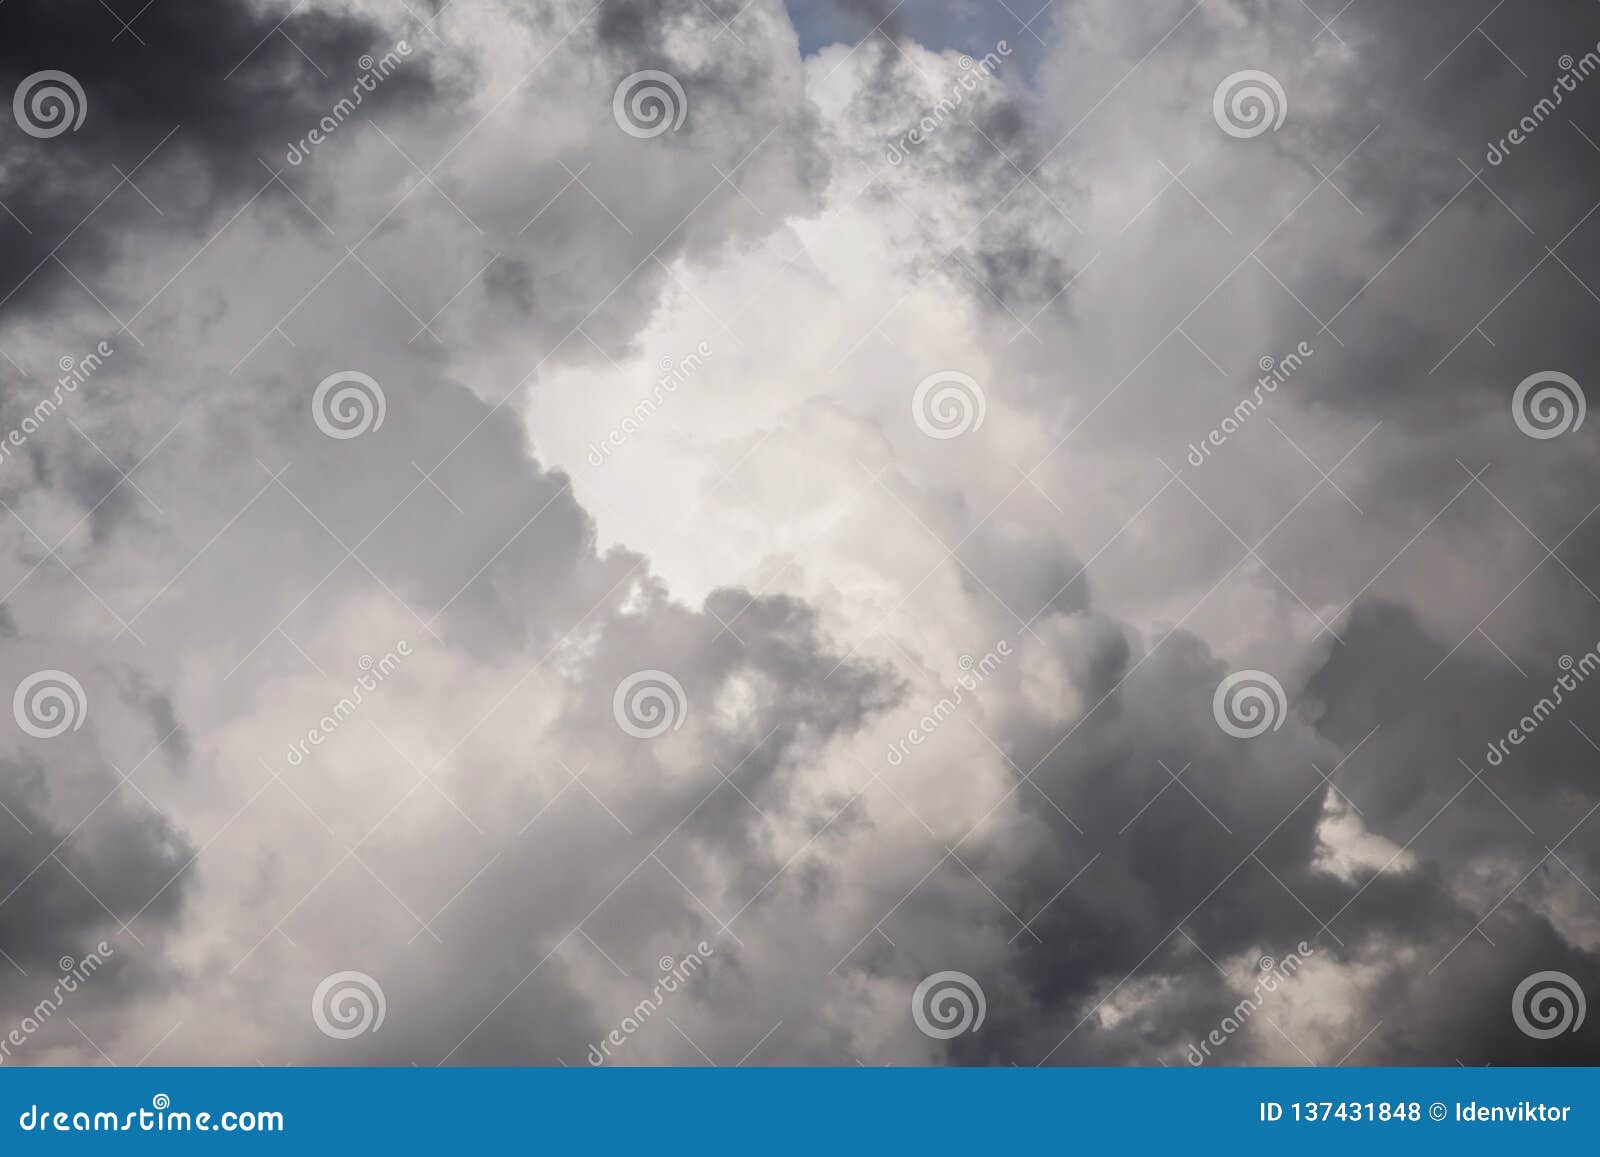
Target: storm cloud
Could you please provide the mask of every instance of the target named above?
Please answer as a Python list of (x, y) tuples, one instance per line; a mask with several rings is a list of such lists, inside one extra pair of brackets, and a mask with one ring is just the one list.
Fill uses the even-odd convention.
[[(1600, 302), (1600, 14), (1554, 1), (1474, 14), (1454, 6), (1062, 1), (1037, 14), (998, 7), (560, 0), (402, 8), (363, 4), (10, 4), (0, 6), (0, 78), (19, 99), (0, 139), (0, 643), (6, 692), (50, 684), (53, 700), (18, 698), (0, 756), (0, 1009), (23, 1018), (64, 963), (105, 942), (115, 955), (11, 1063), (328, 1064), (1569, 1064), (1600, 1059), (1594, 1017), (1545, 1033), (1553, 985), (1571, 1005), (1600, 993), (1600, 593), (1590, 329)], [(25, 96), (53, 84), (67, 122)]]

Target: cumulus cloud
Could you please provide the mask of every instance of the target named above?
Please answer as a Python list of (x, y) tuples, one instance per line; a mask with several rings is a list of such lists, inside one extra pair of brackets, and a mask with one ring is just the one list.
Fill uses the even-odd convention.
[[(84, 1040), (52, 1030), (18, 1060), (552, 1065), (608, 1063), (1568, 1063), (1594, 1060), (1594, 1027), (1544, 1040), (1520, 1029), (1512, 993), (1540, 971), (1598, 991), (1592, 658), (1599, 637), (1588, 428), (1530, 438), (1511, 412), (1517, 383), (1543, 370), (1588, 383), (1597, 89), (1575, 83), (1554, 116), (1529, 110), (1600, 38), (1591, 16), (1537, 4), (1468, 32), (1449, 4), (1341, 12), (1077, 0), (1038, 20), (875, 5), (552, 3), (394, 12), (374, 6), (221, 6), (209, 28), (92, 5), (1, 7), (7, 89), (45, 68), (71, 73), (90, 110), (78, 132), (6, 132), (0, 174), (15, 286), (1, 319), (6, 683), (66, 670), (87, 689), (86, 727), (51, 739), (17, 731), (0, 761), (3, 999), (20, 1011), (59, 955), (114, 943), (116, 969), (84, 987)], [(1245, 69), (1270, 74), (1286, 108), (1279, 128), (1228, 133), (1213, 113), (1218, 85)], [(357, 973), (384, 997), (382, 1026), (329, 1032), (328, 978)], [(960, 972), (982, 1027), (929, 1033), (926, 978)], [(1231, 729), (1218, 723), (1235, 673), (1266, 690)], [(1484, 153), (1526, 114), (1543, 122), (1498, 163)]]

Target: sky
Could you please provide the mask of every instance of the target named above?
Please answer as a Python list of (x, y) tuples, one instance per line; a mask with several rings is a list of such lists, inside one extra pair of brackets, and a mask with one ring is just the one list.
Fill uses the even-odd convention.
[(1349, 0), (905, 0), (216, 0), (10, 0), (0, 14), (0, 472), (0, 864), (0, 1065), (1514, 1065), (1600, 1061), (1600, 706), (1600, 461), (1586, 399), (1600, 373), (1600, 9), (1588, 4)]

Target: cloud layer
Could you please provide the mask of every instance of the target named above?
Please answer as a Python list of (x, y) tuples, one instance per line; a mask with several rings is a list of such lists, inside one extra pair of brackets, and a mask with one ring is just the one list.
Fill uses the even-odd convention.
[[(0, 6), (1, 78), (21, 103), (0, 130), (1, 687), (59, 672), (64, 696), (17, 708), (0, 752), (0, 1012), (28, 1028), (11, 1063), (326, 1064), (1423, 1064), (1594, 1063), (1598, 1030), (1549, 1002), (1600, 993), (1600, 681), (1600, 550), (1590, 423), (1600, 163), (1600, 16), (1552, 1), (1475, 17), (1455, 7), (1062, 2), (1035, 17), (884, 5), (547, 0), (535, 5), (212, 5), (203, 19), (89, 3)], [(36, 1014), (62, 963), (106, 943), (115, 953), (57, 1017)], [(75, 129), (20, 96), (31, 84), (85, 111)]]

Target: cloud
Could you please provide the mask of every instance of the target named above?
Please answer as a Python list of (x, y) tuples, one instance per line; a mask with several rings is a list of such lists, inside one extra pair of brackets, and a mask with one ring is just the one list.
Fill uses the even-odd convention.
[[(91, 670), (95, 758), (133, 773), (61, 855), (110, 915), (45, 856), (115, 780), (24, 744), (7, 764), (5, 802), (37, 837), (7, 856), (0, 913), (1, 944), (27, 971), (60, 953), (42, 926), (47, 901), (85, 938), (128, 920), (117, 976), (85, 1026), (106, 1054), (181, 1063), (576, 1063), (616, 1029), (618, 1063), (1190, 1063), (1189, 1047), (1236, 1019), (1208, 1063), (1564, 1063), (1594, 1056), (1592, 1030), (1542, 1042), (1517, 1029), (1511, 993), (1539, 970), (1595, 984), (1593, 701), (1585, 684), (1498, 764), (1486, 754), (1599, 640), (1584, 435), (1529, 439), (1509, 413), (1515, 385), (1540, 368), (1588, 379), (1587, 87), (1505, 164), (1485, 167), (1481, 145), (1523, 114), (1552, 56), (1600, 38), (1551, 6), (1467, 40), (1448, 4), (1317, 17), (1239, 4), (1142, 8), (1085, 0), (1038, 22), (894, 19), (795, 28), (785, 7), (555, 3), (442, 9), (426, 24), (347, 10), (218, 10), (202, 51), (155, 7), (112, 45), (60, 50), (92, 101), (79, 133), (8, 144), (4, 202), (39, 232), (34, 262), (100, 197), (129, 141), (179, 131), (129, 187), (61, 252), (93, 297), (57, 268), (0, 308), (8, 425), (29, 432), (1, 464), (5, 643), (21, 664)], [(405, 37), (416, 52), (300, 164), (265, 169), (348, 88), (352, 59)], [(1289, 107), (1280, 130), (1242, 139), (1213, 121), (1216, 85), (1246, 67), (1272, 72)], [(325, 977), (361, 971), (386, 995), (383, 1027), (343, 1041), (320, 1031), (307, 1006)], [(956, 970), (983, 989), (984, 1027), (945, 1041), (919, 1032), (910, 1004), (919, 981)], [(615, 119), (618, 86), (645, 69), (670, 74), (686, 107), (678, 127), (640, 136)], [(1284, 692), (1260, 737), (1230, 735), (1213, 715), (1219, 684), (1264, 671)], [(61, 363), (106, 341), (99, 366), (38, 418)], [(706, 966), (645, 1017), (639, 1002), (702, 942)], [(960, 386), (953, 437), (917, 407), (927, 381)], [(1268, 956), (1307, 964), (1241, 1019)], [(40, 68), (41, 25), (6, 79)]]
[[(43, 69), (67, 74), (82, 92), (81, 127), (43, 140), (25, 134), (19, 120), (5, 126), (6, 253), (0, 279), (11, 312), (42, 306), (62, 294), (93, 294), (76, 280), (91, 279), (113, 260), (124, 232), (177, 227), (198, 236), (225, 206), (232, 212), (240, 195), (258, 191), (275, 200), (284, 194), (270, 183), (286, 141), (298, 140), (348, 95), (366, 57), (392, 51), (395, 43), (377, 21), (350, 13), (318, 10), (278, 13), (233, 0), (184, 14), (157, 4), (129, 19), (92, 2), (24, 6), (5, 14), (0, 85), (8, 94), (24, 90), (25, 80)], [(406, 109), (436, 95), (425, 66), (401, 69), (371, 94), (376, 109)]]

